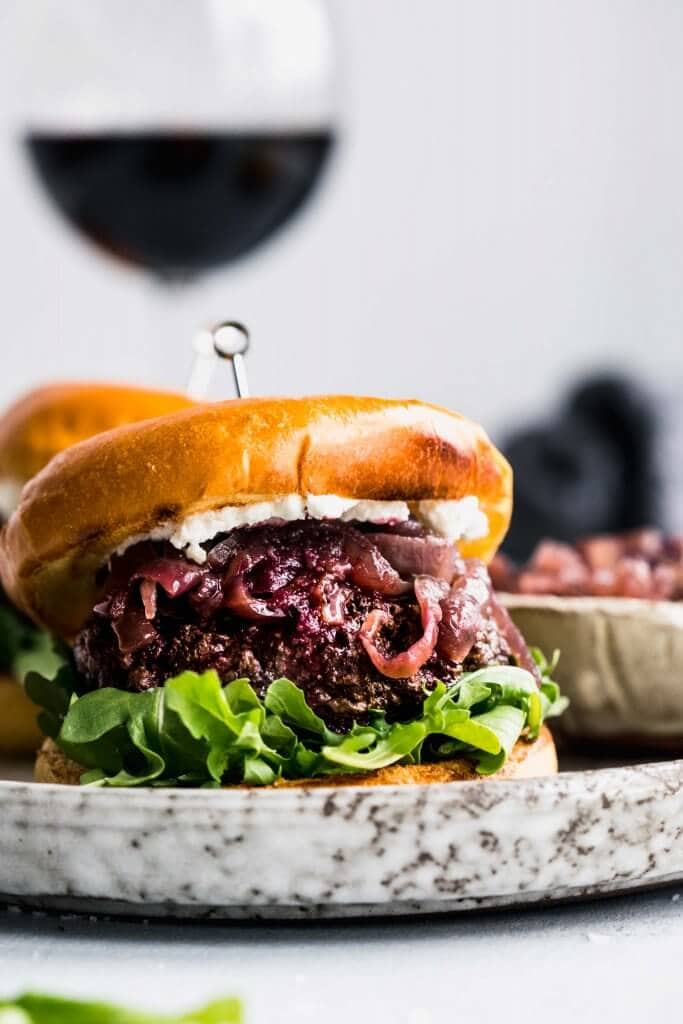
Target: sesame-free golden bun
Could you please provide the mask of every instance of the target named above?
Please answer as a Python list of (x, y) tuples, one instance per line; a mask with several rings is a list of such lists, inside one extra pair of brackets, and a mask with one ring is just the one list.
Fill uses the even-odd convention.
[[(363, 774), (346, 774), (294, 781), (281, 780), (269, 788), (336, 786), (364, 786), (448, 783), (480, 780), (491, 777), (478, 774), (472, 762), (465, 759), (454, 759), (445, 761), (415, 765), (394, 765)], [(541, 777), (556, 774), (558, 770), (557, 754), (550, 731), (544, 726), (535, 742), (518, 741), (502, 769), (492, 777), (504, 780)], [(64, 754), (51, 739), (46, 739), (37, 754), (34, 775), (36, 782), (72, 785), (78, 784), (84, 769)]]
[(480, 426), (462, 416), (423, 402), (340, 396), (305, 398), (263, 398), (206, 404), (100, 434), (60, 454), (25, 488), (20, 505), (3, 532), (1, 565), (4, 585), (12, 597), (33, 619), (70, 640), (87, 621), (97, 596), (96, 576), (113, 551), (136, 535), (145, 535), (159, 525), (226, 506), (274, 500), (285, 495), (338, 495), (359, 500), (444, 500), (476, 495), (489, 523), (487, 536), (460, 544), (463, 555), (490, 560), (505, 534), (512, 510), (512, 471)]
[(124, 385), (84, 382), (56, 382), (39, 387), (18, 398), (0, 417), (0, 478), (23, 484), (38, 472), (59, 452), (94, 435), (121, 425), (155, 417), (185, 408), (194, 403), (183, 394)]

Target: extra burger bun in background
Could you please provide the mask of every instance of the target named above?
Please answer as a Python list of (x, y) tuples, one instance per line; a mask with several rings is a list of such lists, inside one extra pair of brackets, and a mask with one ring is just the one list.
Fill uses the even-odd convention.
[(104, 431), (120, 426), (183, 409), (193, 404), (189, 398), (179, 393), (98, 382), (55, 382), (35, 389), (16, 400), (0, 418), (0, 480), (24, 483), (42, 469), (56, 454), (73, 445)]
[[(19, 500), (22, 486), (62, 450), (95, 434), (119, 425), (182, 409), (192, 404), (183, 394), (112, 384), (81, 382), (52, 383), (38, 388), (16, 400), (0, 418), (0, 514), (8, 517)], [(0, 754), (11, 756), (32, 753), (40, 744), (42, 737), (36, 724), (36, 709), (10, 675), (0, 676)]]
[(9, 757), (19, 757), (34, 753), (43, 738), (36, 723), (37, 709), (28, 699), (18, 683), (12, 676), (0, 674), (0, 756)]
[[(364, 786), (443, 783), (470, 781), (481, 781), (488, 777), (478, 774), (471, 763), (464, 759), (460, 759), (413, 765), (394, 765), (375, 771), (362, 774), (348, 774), (293, 781), (279, 780), (274, 788), (301, 786)], [(519, 741), (513, 749), (503, 768), (496, 773), (495, 780), (534, 778), (555, 774), (558, 769), (556, 749), (550, 731), (544, 726), (534, 743)], [(57, 784), (78, 785), (84, 769), (64, 755), (51, 739), (46, 739), (37, 755), (34, 775), (36, 782)]]
[(570, 701), (569, 708), (558, 722), (559, 729), (574, 741), (594, 742), (600, 746), (626, 750), (647, 749), (680, 752), (683, 748), (683, 603), (620, 597), (577, 597), (512, 594), (503, 596), (503, 602), (530, 645), (539, 647), (547, 653), (557, 649), (562, 654), (553, 675)]
[(339, 495), (360, 500), (444, 500), (476, 495), (489, 523), (486, 537), (459, 544), (463, 555), (490, 561), (509, 525), (512, 502), (512, 471), (481, 428), (463, 416), (420, 402), (337, 396), (311, 398), (235, 400), (190, 408), (143, 423), (120, 427), (79, 444), (57, 457), (25, 488), (20, 506), (3, 532), (3, 581), (11, 597), (35, 620), (68, 639), (75, 635), (90, 615), (97, 593), (97, 574), (112, 552), (135, 536), (149, 534), (156, 526), (227, 506), (269, 501), (287, 495)]

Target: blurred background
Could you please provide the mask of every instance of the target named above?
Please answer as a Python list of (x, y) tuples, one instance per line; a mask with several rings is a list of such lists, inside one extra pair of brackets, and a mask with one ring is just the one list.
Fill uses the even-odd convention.
[[(557, 536), (572, 536), (588, 528), (683, 523), (683, 499), (675, 452), (680, 435), (677, 393), (683, 371), (683, 134), (681, 130), (683, 6), (673, 0), (427, 0), (199, 0), (187, 5), (157, 0), (3, 0), (0, 10), (0, 282), (4, 335), (0, 401), (45, 378), (94, 376), (182, 387), (189, 369), (191, 336), (202, 325), (230, 316), (247, 322), (252, 332), (250, 383), (257, 394), (341, 391), (422, 397), (475, 416), (514, 457), (527, 524), (512, 537), (512, 552), (522, 556), (551, 523)], [(578, 495), (578, 511), (565, 523), (560, 505)]]

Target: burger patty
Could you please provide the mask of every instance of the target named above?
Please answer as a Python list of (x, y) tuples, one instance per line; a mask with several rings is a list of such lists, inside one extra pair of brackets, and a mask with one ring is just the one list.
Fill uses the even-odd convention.
[(416, 675), (403, 679), (389, 679), (376, 670), (356, 637), (366, 613), (381, 607), (391, 615), (392, 627), (385, 646), (390, 653), (406, 648), (420, 633), (418, 610), (406, 603), (387, 603), (361, 592), (355, 595), (354, 610), (343, 626), (321, 628), (319, 632), (302, 631), (293, 623), (283, 627), (250, 623), (234, 618), (217, 618), (209, 626), (168, 617), (158, 622), (159, 636), (148, 645), (128, 653), (122, 652), (109, 622), (94, 619), (80, 636), (73, 650), (77, 667), (92, 687), (110, 686), (139, 691), (164, 684), (165, 680), (187, 669), (199, 672), (215, 668), (223, 682), (246, 677), (261, 696), (271, 681), (286, 675), (303, 690), (310, 706), (332, 728), (344, 729), (354, 721), (363, 721), (371, 709), (384, 709), (393, 720), (410, 719), (420, 710), (426, 688), (432, 688), (438, 680), (450, 682), (464, 671), (494, 664), (514, 663), (509, 647), (492, 622), (486, 621), (464, 663), (447, 662), (435, 653)]
[[(362, 530), (349, 524), (301, 521), (237, 529), (207, 545), (207, 562), (199, 567), (166, 544), (142, 542), (113, 560), (102, 599), (74, 645), (74, 658), (86, 690), (108, 686), (142, 692), (185, 670), (216, 670), (224, 683), (246, 677), (261, 696), (274, 679), (287, 676), (302, 689), (310, 706), (330, 727), (342, 730), (381, 709), (393, 720), (407, 720), (419, 713), (425, 692), (438, 681), (453, 682), (463, 671), (493, 664), (520, 663), (519, 636), (491, 592), (487, 575), (480, 563), (464, 564), (449, 545), (404, 527)], [(479, 603), (467, 604), (461, 584), (479, 579)], [(408, 668), (390, 660), (408, 656)], [(467, 638), (463, 645), (453, 639), (458, 630)], [(436, 632), (447, 626), (448, 637)]]

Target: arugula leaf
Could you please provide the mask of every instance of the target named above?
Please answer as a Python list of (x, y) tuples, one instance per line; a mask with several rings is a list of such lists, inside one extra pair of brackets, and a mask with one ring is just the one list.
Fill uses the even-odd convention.
[(542, 650), (537, 647), (533, 646), (528, 649), (542, 677), (550, 680), (560, 660), (560, 651), (555, 648), (549, 662)]
[[(391, 723), (381, 711), (370, 712), (367, 724), (355, 724), (343, 734), (332, 732), (308, 704), (304, 693), (292, 680), (274, 680), (261, 698), (245, 678), (223, 685), (214, 670), (199, 674), (187, 671), (167, 681), (164, 686), (140, 694), (104, 689), (78, 696), (76, 678), (69, 666), (63, 666), (51, 682), (32, 672), (27, 676), (26, 691), (44, 709), (43, 718), (60, 749), (88, 770), (82, 778), (82, 784), (116, 786), (165, 785), (214, 787), (226, 784), (268, 785), (281, 778), (298, 779), (342, 773), (373, 771), (392, 764), (459, 756), (472, 760), (482, 775), (500, 770), (518, 739), (534, 740), (543, 721), (567, 705), (556, 684), (544, 673), (540, 688), (532, 674), (513, 666), (494, 666), (467, 673), (448, 686), (440, 682), (425, 694), (421, 712), (413, 721)], [(556, 663), (542, 660), (545, 669)]]
[[(211, 779), (219, 783), (227, 776), (231, 779), (259, 784), (260, 779), (272, 782), (279, 772), (282, 758), (277, 749), (269, 744), (263, 734), (266, 723), (267, 710), (247, 680), (237, 680), (223, 687), (215, 670), (200, 675), (188, 671), (167, 682), (163, 689), (169, 706), (178, 716), (195, 740), (204, 741), (208, 749), (206, 764)], [(281, 744), (287, 740), (291, 730), (286, 732), (282, 722), (273, 722), (266, 732), (269, 738)]]
[[(444, 723), (443, 734), (456, 740), (460, 743), (477, 750), (481, 751), (485, 754), (498, 754), (501, 749), (501, 743), (496, 731), (489, 726), (486, 717), (490, 712), (473, 717), (468, 717), (464, 720), (455, 718), (455, 712), (451, 712)], [(459, 748), (453, 747), (454, 752)]]
[(287, 724), (293, 728), (317, 738), (323, 743), (333, 745), (341, 741), (339, 736), (327, 728), (323, 720), (313, 712), (307, 703), (302, 690), (288, 679), (280, 678), (269, 685), (264, 702), (267, 710), (277, 715)]
[(63, 656), (55, 649), (52, 638), (47, 634), (38, 630), (34, 630), (31, 639), (31, 646), (27, 646), (18, 651), (13, 660), (12, 667), (12, 673), (22, 683), (29, 672), (36, 672), (47, 678), (53, 678), (64, 662)]
[(569, 698), (560, 694), (560, 686), (552, 678), (560, 657), (560, 651), (555, 649), (549, 662), (539, 647), (530, 647), (530, 652), (539, 670), (541, 677), (540, 691), (542, 706), (542, 719), (557, 717), (563, 713), (569, 705)]
[(29, 672), (24, 681), (24, 688), (27, 695), (34, 703), (56, 716), (63, 716), (67, 711), (70, 705), (72, 696), (75, 691), (75, 678), (69, 666), (63, 666), (53, 679), (47, 678), (35, 671)]
[(477, 680), (463, 677), (457, 693), (457, 706), (463, 708), (468, 709), (485, 701), (491, 696), (491, 689), (481, 680)]
[(332, 765), (337, 765), (356, 771), (365, 771), (376, 770), (399, 761), (424, 740), (427, 730), (425, 723), (420, 721), (395, 725), (388, 736), (371, 744), (371, 738), (369, 730), (361, 737), (352, 735), (337, 745), (323, 747), (321, 756)]
[(27, 619), (0, 594), (0, 671), (10, 673), (22, 682), (29, 671), (34, 670), (49, 678), (53, 677), (65, 660), (62, 653), (55, 648), (53, 639)]
[(5, 597), (0, 604), (0, 671), (7, 671), (12, 669), (14, 660), (18, 653), (29, 645), (31, 633), (38, 631), (10, 605)]
[(499, 748), (497, 752), (492, 750), (486, 752), (478, 761), (477, 771), (481, 774), (491, 774), (499, 770), (504, 764), (521, 735), (525, 725), (525, 714), (523, 710), (511, 705), (501, 704), (473, 720), (478, 726), (486, 729), (496, 738)]
[(244, 759), (243, 778), (243, 783), (250, 785), (268, 785), (273, 783), (277, 777), (276, 773), (270, 765), (264, 760), (258, 757), (247, 757)]
[(54, 710), (51, 706), (54, 702), (49, 692), (53, 680), (66, 661), (62, 653), (56, 649), (50, 636), (33, 625), (5, 600), (0, 590), (0, 672), (7, 672), (22, 684), (29, 675), (37, 673), (43, 685), (44, 700), (33, 701), (45, 708), (38, 717), (38, 723), (46, 735), (54, 736), (59, 732), (62, 701), (55, 697), (59, 707)]
[(242, 1024), (241, 1002), (234, 998), (215, 1001), (190, 1013), (179, 1015), (156, 1014), (133, 1011), (100, 1002), (86, 1002), (34, 993), (28, 993), (13, 1001), (0, 1001), (0, 1024)]

